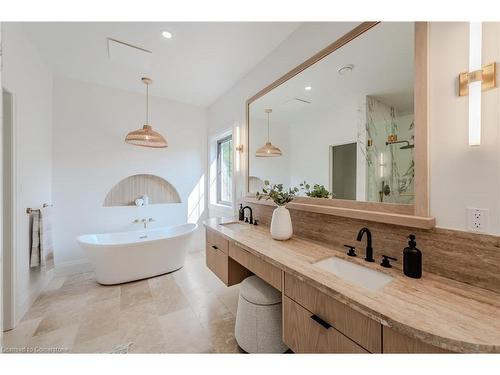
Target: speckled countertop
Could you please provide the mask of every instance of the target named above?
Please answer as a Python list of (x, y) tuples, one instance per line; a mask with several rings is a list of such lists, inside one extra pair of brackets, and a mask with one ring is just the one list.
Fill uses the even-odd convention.
[[(500, 353), (500, 294), (425, 272), (421, 279), (412, 279), (404, 276), (400, 270), (382, 268), (376, 263), (367, 263), (361, 259), (348, 257), (342, 249), (337, 249), (295, 237), (286, 241), (277, 241), (272, 239), (268, 228), (249, 225), (243, 229), (227, 227), (221, 224), (235, 222), (235, 218), (213, 218), (205, 221), (205, 226), (213, 230), (262, 259), (314, 286), (326, 294), (344, 303), (384, 325), (411, 337), (447, 350), (470, 353), (477, 352)], [(381, 290), (374, 292), (347, 282), (331, 273), (314, 266), (317, 261), (335, 256), (390, 275), (395, 278)]]

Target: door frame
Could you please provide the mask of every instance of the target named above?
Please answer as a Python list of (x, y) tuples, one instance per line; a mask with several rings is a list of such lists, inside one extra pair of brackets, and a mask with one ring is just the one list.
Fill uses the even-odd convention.
[[(2, 86), (2, 107), (3, 105), (3, 94), (7, 92), (10, 96), (11, 127), (10, 136), (11, 148), (10, 152), (11, 164), (11, 180), (10, 182), (11, 198), (10, 202), (11, 206), (10, 218), (4, 216), (4, 208), (5, 200), (2, 199), (2, 266), (3, 267), (1, 280), (2, 284), (2, 330), (7, 331), (12, 329), (17, 325), (16, 308), (16, 274), (17, 264), (15, 251), (17, 240), (17, 221), (18, 223), (17, 211), (16, 166), (16, 129), (15, 125), (16, 117), (16, 102), (14, 92), (7, 87)], [(11, 246), (9, 250), (3, 247), (3, 240), (5, 233), (3, 232), (5, 220), (11, 220), (10, 234), (11, 238)], [(5, 132), (3, 128), (3, 120), (4, 116), (2, 116), (2, 146), (4, 141)], [(3, 187), (3, 179), (2, 182), (2, 198), (4, 194)], [(2, 170), (4, 161), (2, 151)], [(4, 115), (5, 109), (1, 108)], [(8, 314), (4, 314), (7, 310)]]

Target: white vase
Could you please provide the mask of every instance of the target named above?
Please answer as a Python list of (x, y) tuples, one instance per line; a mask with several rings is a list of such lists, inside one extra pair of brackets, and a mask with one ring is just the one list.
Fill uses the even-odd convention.
[(270, 230), (272, 238), (278, 240), (287, 240), (292, 237), (293, 232), (291, 219), (290, 214), (288, 210), (285, 206), (278, 206), (273, 212)]

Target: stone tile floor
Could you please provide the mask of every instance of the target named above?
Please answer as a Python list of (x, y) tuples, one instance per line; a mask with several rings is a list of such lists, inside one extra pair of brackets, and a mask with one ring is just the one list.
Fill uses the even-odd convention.
[(54, 279), (34, 304), (14, 330), (4, 333), (2, 342), (4, 352), (16, 348), (32, 348), (27, 350), (81, 353), (240, 353), (234, 337), (234, 327), (238, 296), (238, 285), (227, 288), (205, 265), (204, 251), (188, 253), (185, 266), (181, 270), (154, 278), (113, 286), (102, 286), (96, 282), (91, 272)]

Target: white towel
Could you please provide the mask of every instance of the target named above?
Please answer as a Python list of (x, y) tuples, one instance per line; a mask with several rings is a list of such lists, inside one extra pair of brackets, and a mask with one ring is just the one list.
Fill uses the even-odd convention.
[(32, 211), (32, 223), (31, 232), (32, 242), (30, 256), (30, 267), (32, 268), (40, 266), (40, 250), (41, 252), (40, 243), (40, 211), (36, 210), (37, 211)]
[(41, 214), (40, 236), (41, 252), (41, 256), (42, 266), (49, 270), (54, 268), (54, 257), (52, 233), (52, 209), (49, 205), (49, 207), (45, 207), (40, 210)]
[(38, 211), (33, 211), (32, 234), (32, 241), (30, 261), (30, 267), (35, 268), (33, 267), (43, 266), (47, 270), (51, 270), (54, 266), (52, 236), (52, 222), (51, 215), (52, 211), (51, 207), (45, 207)]

